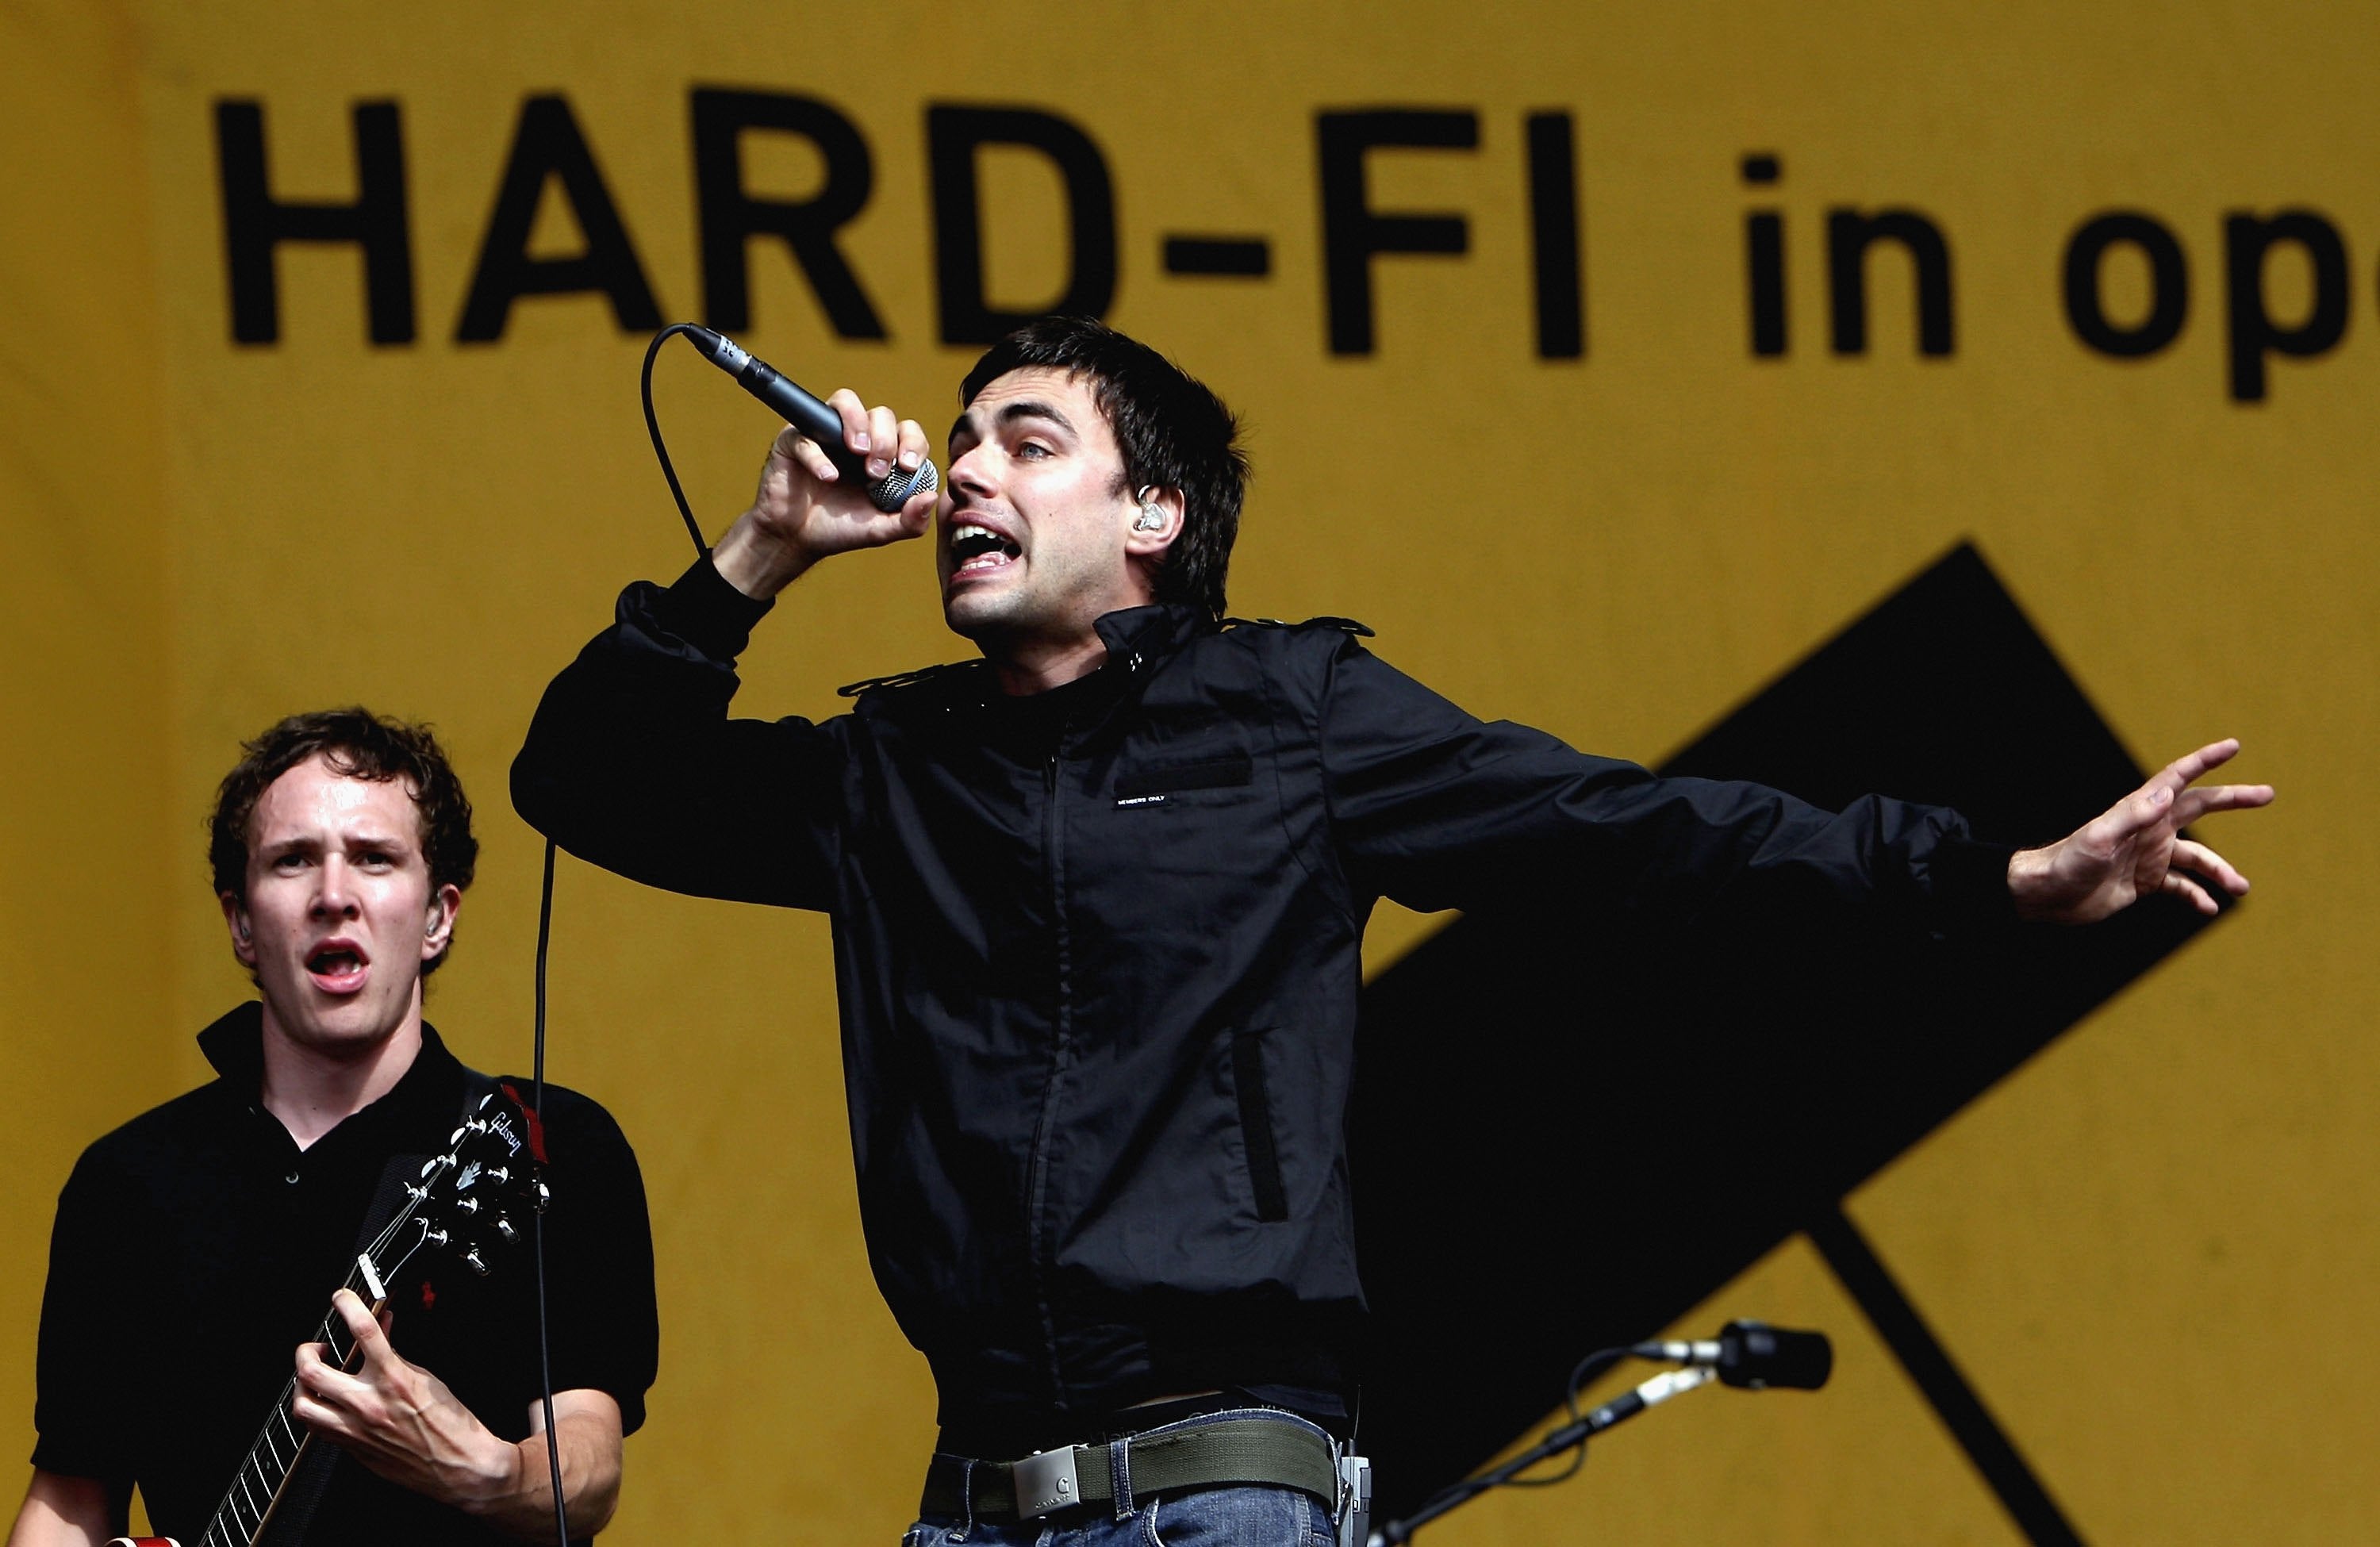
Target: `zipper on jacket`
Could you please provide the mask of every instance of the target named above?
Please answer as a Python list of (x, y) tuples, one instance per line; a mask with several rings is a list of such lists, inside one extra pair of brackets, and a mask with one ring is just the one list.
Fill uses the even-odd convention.
[(1033, 1273), (1053, 1400), (1062, 1409), (1067, 1406), (1050, 1283), (1051, 1268), (1046, 1202), (1049, 1163), (1048, 1152), (1059, 1087), (1071, 1050), (1071, 939), (1065, 906), (1062, 824), (1059, 815), (1060, 761), (1066, 726), (1062, 721), (1044, 766), (1045, 809), (1045, 855), (1050, 887), (1055, 950), (1054, 1044), (1030, 1154), (1028, 1194), (1028, 1257)]

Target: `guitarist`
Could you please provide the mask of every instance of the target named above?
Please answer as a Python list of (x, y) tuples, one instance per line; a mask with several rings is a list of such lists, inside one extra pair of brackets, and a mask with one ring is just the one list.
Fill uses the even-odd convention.
[[(421, 1018), (424, 981), (445, 959), (464, 890), (471, 883), (470, 807), (441, 749), (426, 729), (352, 708), (288, 717), (247, 747), (224, 781), (212, 821), (212, 872), (233, 953), (261, 992), (200, 1038), (218, 1078), (136, 1119), (91, 1145), (63, 1190), (55, 1221), (39, 1346), (34, 1474), (7, 1547), (92, 1547), (124, 1529), (136, 1483), (156, 1530), (196, 1547), (292, 1374), (292, 1344), (322, 1323), (334, 1286), (342, 1284), (370, 1231), (393, 1212), (396, 1180), (443, 1146), (480, 1081)], [(392, 1298), (379, 1321), (347, 1289), (334, 1307), (361, 1354), (351, 1374), (326, 1361), (319, 1343), (296, 1347), (292, 1431), (316, 1440), (258, 1539), (342, 1544), (551, 1541), (554, 1536), (535, 1322), (535, 1275), (524, 1248), (483, 1279), (454, 1257), (418, 1252), (385, 1285)], [(651, 1246), (642, 1187), (633, 1153), (611, 1116), (590, 1100), (549, 1085), (543, 1102), (552, 1203), (543, 1221), (554, 1405), (569, 1527), (575, 1540), (608, 1522), (617, 1503), (624, 1437), (644, 1416), (643, 1395), (656, 1374)]]

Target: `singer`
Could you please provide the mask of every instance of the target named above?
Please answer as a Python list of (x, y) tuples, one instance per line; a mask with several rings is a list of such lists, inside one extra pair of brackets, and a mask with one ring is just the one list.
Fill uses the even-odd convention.
[[(1958, 813), (1869, 797), (1836, 815), (1753, 786), (1663, 779), (1512, 724), (1484, 724), (1378, 660), (1349, 620), (1248, 624), (1225, 618), (1225, 578), (1247, 471), (1230, 411), (1158, 353), (1092, 321), (1043, 320), (990, 348), (963, 382), (942, 492), (882, 514), (790, 426), (771, 447), (756, 499), (707, 556), (667, 588), (642, 582), (545, 695), (513, 774), (519, 812), (578, 856), (658, 887), (831, 913), (860, 1196), (875, 1276), (938, 1379), (941, 1431), (913, 1542), (1029, 1543), (1053, 1523), (1084, 1546), (1138, 1538), (1296, 1545), (1330, 1538), (1338, 1500), (1329, 1437), (1347, 1427), (1362, 1322), (1344, 1146), (1365, 920), (1382, 895), (1427, 910), (1590, 887), (1644, 909), (1684, 909), (1726, 888), (1815, 890), (1937, 932), (2096, 920), (2156, 892), (2213, 910), (2207, 887), (2246, 890), (2233, 868), (2176, 830), (2209, 811), (2265, 803), (2265, 786), (2191, 787), (2237, 749), (2224, 741), (2189, 754), (2062, 843), (2022, 853), (1973, 837)], [(981, 658), (862, 684), (851, 713), (821, 722), (729, 718), (736, 659), (779, 592), (820, 559), (930, 534), (944, 619)], [(842, 391), (831, 400), (869, 478), (925, 458), (923, 429)], [(1219, 1425), (1253, 1439), (1261, 1466), (1200, 1442)]]
[[(262, 734), (222, 783), (211, 825), (212, 874), (233, 955), (261, 993), (199, 1035), (218, 1078), (123, 1126), (85, 1151), (59, 1199), (40, 1330), (34, 1474), (7, 1547), (91, 1547), (122, 1530), (136, 1483), (156, 1532), (201, 1547), (247, 1547), (267, 1504), (262, 1541), (394, 1547), (554, 1539), (528, 1233), (483, 1280), (454, 1256), (408, 1276), (384, 1329), (341, 1284), (359, 1250), (484, 1088), (421, 1017), (424, 982), (444, 959), (478, 852), (468, 799), (428, 729), (349, 709), (291, 716)], [(607, 1112), (588, 1098), (548, 1085), (544, 1097), (552, 1200), (544, 1224), (556, 1429), (573, 1540), (601, 1528), (618, 1499), (623, 1434), (639, 1424), (657, 1351), (651, 1246), (636, 1157)], [(333, 1311), (332, 1293), (363, 1364), (346, 1374), (304, 1338)], [(285, 1423), (271, 1417), (293, 1373), (298, 1384)], [(309, 1430), (319, 1439), (292, 1470), (283, 1465)], [(210, 1533), (211, 1517), (235, 1493), (226, 1524)], [(266, 1445), (262, 1473), (243, 1461)]]

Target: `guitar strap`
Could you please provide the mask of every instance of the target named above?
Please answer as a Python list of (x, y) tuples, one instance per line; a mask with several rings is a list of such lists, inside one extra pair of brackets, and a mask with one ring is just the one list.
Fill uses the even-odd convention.
[[(299, 1547), (324, 1493), (346, 1456), (337, 1444), (310, 1444), (290, 1476), (265, 1531), (259, 1538), (254, 1547)], [(393, 1153), (384, 1164), (356, 1240), (355, 1252), (363, 1253), (405, 1204), (407, 1186), (415, 1180), (433, 1151)], [(498, 1079), (466, 1066), (464, 1070), (464, 1099), (455, 1126), (471, 1117), (486, 1096), (498, 1090)], [(445, 1136), (438, 1135), (432, 1140), (443, 1142)]]

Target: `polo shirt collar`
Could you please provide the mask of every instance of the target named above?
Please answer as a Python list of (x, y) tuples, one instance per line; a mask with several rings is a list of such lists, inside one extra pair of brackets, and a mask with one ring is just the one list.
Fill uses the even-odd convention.
[[(458, 1102), (463, 1067), (426, 1020), (421, 1027), (421, 1050), (391, 1090), (334, 1127), (333, 1134), (368, 1116), (375, 1120), (433, 1106), (442, 1111)], [(259, 1105), (261, 1088), (261, 1003), (253, 1000), (233, 1008), (198, 1034), (200, 1049), (229, 1091), (248, 1105)]]

